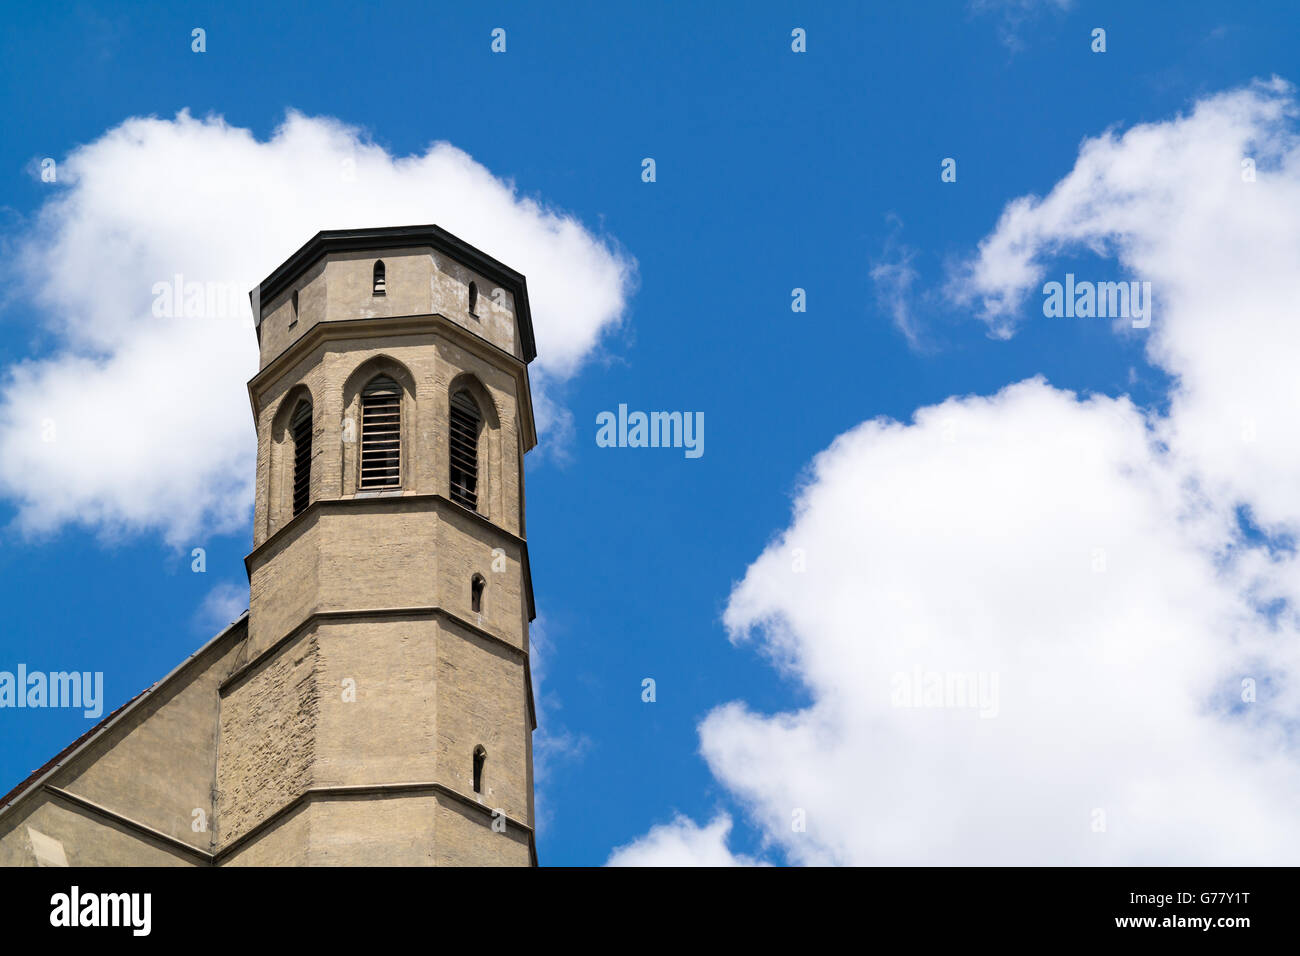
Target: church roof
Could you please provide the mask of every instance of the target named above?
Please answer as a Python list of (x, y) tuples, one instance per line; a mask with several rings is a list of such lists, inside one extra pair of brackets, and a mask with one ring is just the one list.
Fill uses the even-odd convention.
[(6, 812), (12, 804), (63, 765), (78, 752), (107, 730), (121, 718), (140, 704), (150, 695), (169, 682), (193, 661), (248, 618), (247, 610), (237, 619), (208, 641), (162, 679), (137, 694), (103, 718), (0, 798), (0, 814)]
[[(436, 225), (424, 225), (320, 231), (279, 266), (250, 295), (255, 303), (271, 300), (325, 254), (428, 246), (466, 266), (510, 292), (514, 299), (525, 362), (531, 362), (537, 355), (525, 276)], [(254, 319), (260, 342), (260, 310), (254, 305)]]
[(150, 691), (148, 687), (107, 715), (22, 781), (0, 799), (0, 810), (10, 804), (44, 776), (63, 763), (66, 757), (96, 735), (128, 707)]

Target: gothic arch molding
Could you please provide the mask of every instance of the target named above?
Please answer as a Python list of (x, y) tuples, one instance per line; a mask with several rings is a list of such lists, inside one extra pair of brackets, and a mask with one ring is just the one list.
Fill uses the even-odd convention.
[[(268, 467), (267, 510), (268, 534), (273, 533), (292, 518), (293, 444), (290, 423), (296, 411), (304, 401), (311, 409), (313, 434), (318, 430), (318, 406), (308, 386), (301, 383), (292, 387), (280, 401), (272, 418)], [(317, 476), (313, 473), (311, 479), (314, 491)]]
[[(503, 513), (501, 500), (502, 476), (501, 419), (498, 407), (490, 392), (475, 373), (465, 371), (456, 375), (449, 384), (440, 408), (445, 422), (449, 419), (451, 398), (461, 391), (465, 392), (474, 400), (482, 417), (482, 426), (479, 438), (478, 459), (479, 501), (477, 512), (494, 520)], [(440, 452), (443, 482), (449, 482), (448, 448), (442, 448)]]
[(402, 392), (400, 403), (400, 465), (401, 483), (394, 491), (409, 490), (412, 486), (414, 456), (416, 452), (414, 446), (417, 392), (414, 377), (405, 364), (386, 354), (379, 354), (363, 361), (350, 373), (343, 387), (340, 453), (341, 459), (342, 495), (347, 496), (362, 492), (360, 485), (362, 422), (361, 412), (362, 395), (367, 385), (380, 376), (389, 378), (399, 386)]

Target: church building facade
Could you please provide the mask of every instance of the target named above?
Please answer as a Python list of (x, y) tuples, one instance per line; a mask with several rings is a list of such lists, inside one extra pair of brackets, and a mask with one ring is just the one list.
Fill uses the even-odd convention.
[(252, 551), (246, 556), (250, 609), (162, 680), (115, 711), (0, 800), (0, 865), (536, 865), (531, 734), (536, 725), (529, 665), (529, 624), (535, 616), (525, 526), (523, 457), (537, 442), (527, 371), (535, 349), (525, 277), (434, 225), (320, 232), (282, 264), (251, 295), (260, 353), (259, 371), (248, 384), (258, 444)]

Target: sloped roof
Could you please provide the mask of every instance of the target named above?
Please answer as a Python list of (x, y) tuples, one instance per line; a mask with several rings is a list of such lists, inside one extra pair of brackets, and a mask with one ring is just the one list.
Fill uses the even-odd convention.
[(139, 693), (107, 715), (7, 793), (0, 800), (0, 815), (6, 812), (17, 800), (30, 791), (36, 789), (38, 784), (111, 727), (115, 723), (157, 690), (170, 682), (192, 662), (248, 618), (247, 610), (237, 619), (194, 652), (162, 679)]
[(128, 707), (149, 692), (148, 687), (131, 698), (125, 703), (107, 715), (22, 781), (0, 799), (0, 809), (4, 808), (45, 775), (61, 764), (67, 756), (87, 742)]

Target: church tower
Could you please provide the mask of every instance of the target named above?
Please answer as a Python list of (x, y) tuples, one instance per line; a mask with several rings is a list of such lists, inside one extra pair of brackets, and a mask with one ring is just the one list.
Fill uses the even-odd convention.
[(220, 865), (534, 865), (532, 735), (535, 724), (529, 666), (529, 624), (534, 615), (524, 516), (524, 454), (537, 444), (527, 369), (535, 351), (525, 277), (434, 225), (319, 232), (252, 292), (261, 368), (248, 385), (258, 440), (253, 551), (246, 558), (250, 589), (247, 635), (220, 690), (212, 848)]

